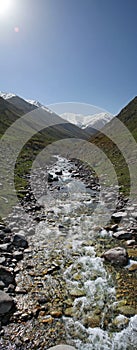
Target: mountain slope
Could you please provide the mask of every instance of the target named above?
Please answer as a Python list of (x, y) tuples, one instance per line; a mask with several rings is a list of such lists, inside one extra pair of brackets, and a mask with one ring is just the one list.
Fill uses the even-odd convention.
[[(48, 109), (30, 107), (26, 105), (28, 103), (17, 97), (13, 97), (9, 99), (4, 99), (0, 96), (0, 135), (1, 137), (12, 124), (16, 121), (12, 135), (13, 136), (9, 136), (9, 146), (10, 142), (16, 146), (16, 137), (19, 138), (19, 141), (25, 140), (25, 135), (28, 134), (28, 142), (26, 142), (19, 155), (16, 163), (15, 176), (15, 181), (17, 190), (19, 190), (21, 186), (26, 186), (26, 181), (24, 178), (25, 174), (29, 173), (32, 163), (39, 152), (43, 149), (48, 145), (57, 141), (58, 140), (74, 138), (74, 139), (78, 138), (86, 140), (88, 136), (84, 131), (80, 129), (76, 126), (67, 122), (51, 111), (49, 113)], [(25, 115), (23, 111), (27, 108), (25, 107), (34, 109)], [(19, 120), (21, 116), (24, 116), (25, 122)], [(17, 105), (21, 107), (19, 109)]]
[[(130, 154), (130, 159), (129, 163), (132, 161), (133, 165), (136, 160), (134, 157), (134, 148), (132, 153), (129, 148), (132, 147), (132, 141), (130, 135), (131, 134), (134, 138), (137, 143), (137, 96), (131, 101), (129, 102), (127, 106), (124, 107), (118, 115), (114, 118), (99, 132), (93, 137), (89, 140), (103, 150), (111, 161), (116, 171), (117, 175), (122, 191), (126, 194), (128, 194), (130, 189), (130, 177), (128, 165), (126, 162), (126, 157), (125, 155), (129, 156)], [(112, 137), (108, 137), (105, 135), (110, 135), (112, 134), (116, 136), (117, 142), (112, 141)], [(117, 119), (122, 123), (120, 127), (117, 123)], [(119, 145), (123, 148), (123, 152), (120, 152)], [(123, 129), (122, 125), (126, 127), (127, 129)], [(128, 129), (130, 131), (128, 136)]]

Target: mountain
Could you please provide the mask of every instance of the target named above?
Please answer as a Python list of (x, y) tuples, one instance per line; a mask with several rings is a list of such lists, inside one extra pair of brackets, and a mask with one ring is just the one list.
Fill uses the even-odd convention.
[(110, 121), (113, 117), (110, 113), (104, 112), (100, 113), (91, 115), (86, 115), (70, 113), (64, 113), (60, 115), (63, 119), (65, 119), (83, 129), (90, 134), (93, 133), (97, 132), (98, 130), (102, 129), (102, 127)]
[[(59, 116), (64, 120), (66, 120), (70, 123), (73, 124), (82, 129), (87, 133), (90, 135), (94, 134), (99, 130), (113, 118), (113, 115), (107, 112), (100, 112), (102, 113), (98, 113), (90, 115), (85, 115), (73, 113), (64, 113)], [(13, 94), (9, 93), (2, 93), (1, 91), (0, 96), (7, 100), (18, 108), (19, 108), (26, 113), (36, 108), (41, 108), (49, 112), (49, 113), (53, 113), (50, 109), (39, 102), (35, 100), (25, 100)]]
[[(47, 145), (55, 143), (55, 153), (57, 150), (56, 141), (67, 139), (81, 139), (86, 140), (90, 137), (86, 133), (75, 125), (72, 124), (63, 119), (53, 112), (46, 108), (39, 108), (35, 107), (17, 96), (11, 96), (8, 99), (6, 94), (5, 99), (0, 96), (0, 136), (1, 138), (8, 128), (15, 122), (14, 127), (14, 132), (12, 135), (11, 141), (9, 138), (9, 144), (16, 142), (17, 138), (22, 140), (25, 140), (25, 136), (27, 133), (28, 142), (25, 141), (24, 146), (21, 151), (16, 162), (15, 177), (16, 189), (26, 186), (26, 180), (24, 180), (24, 176), (29, 173), (32, 163), (37, 155), (44, 149)], [(19, 118), (24, 115), (24, 121)], [(63, 147), (64, 149), (64, 143), (62, 143)], [(26, 113), (26, 110), (30, 112)]]
[[(119, 183), (121, 189), (125, 194), (129, 194), (130, 188), (130, 183), (131, 179), (130, 178), (129, 165), (136, 164), (137, 156), (136, 152), (137, 132), (137, 96), (125, 106), (116, 117), (115, 117), (107, 124), (103, 127), (104, 128), (89, 140), (102, 150), (107, 156), (110, 160), (113, 165), (116, 172)], [(134, 139), (131, 138), (134, 137)]]

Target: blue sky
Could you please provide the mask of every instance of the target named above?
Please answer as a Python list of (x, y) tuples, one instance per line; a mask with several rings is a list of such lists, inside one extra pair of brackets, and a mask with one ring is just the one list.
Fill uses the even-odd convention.
[[(36, 99), (45, 104), (49, 104), (61, 102), (82, 102), (92, 104), (103, 108), (114, 114), (120, 111), (122, 107), (128, 103), (133, 97), (137, 95), (137, 0), (102, 0), (11, 0), (10, 10), (0, 16), (0, 91), (13, 92), (25, 98)], [(19, 28), (19, 32), (15, 32), (15, 27)]]

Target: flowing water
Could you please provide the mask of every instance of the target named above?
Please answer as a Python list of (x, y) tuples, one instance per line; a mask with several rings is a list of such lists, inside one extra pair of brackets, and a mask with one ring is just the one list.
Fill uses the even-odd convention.
[[(68, 293), (67, 307), (63, 320), (65, 324), (66, 332), (66, 342), (79, 350), (126, 350), (137, 349), (137, 315), (128, 319), (122, 315), (117, 315), (119, 318), (119, 326), (114, 331), (113, 326), (113, 322), (116, 316), (115, 312), (117, 304), (115, 287), (113, 279), (106, 269), (103, 260), (96, 253), (96, 247), (98, 243), (99, 235), (99, 229), (102, 225), (102, 218), (109, 216), (102, 199), (98, 200), (96, 192), (86, 188), (85, 184), (78, 178), (74, 178), (71, 171), (72, 163), (61, 157), (57, 157), (57, 162), (49, 170), (54, 178), (55, 172), (61, 169), (62, 173), (59, 177), (59, 181), (47, 188), (47, 192), (41, 199), (45, 207), (45, 214), (48, 218), (48, 222), (43, 222), (38, 225), (36, 235), (36, 244), (40, 246), (42, 241), (50, 241), (54, 246), (54, 242), (61, 242), (61, 246), (58, 245), (58, 249), (57, 254), (63, 256), (62, 264), (63, 278), (65, 282), (65, 287)], [(48, 256), (48, 251), (45, 249), (45, 256)], [(125, 327), (121, 322), (127, 321)], [(96, 215), (93, 214), (96, 207)], [(65, 258), (68, 263), (65, 263)]]

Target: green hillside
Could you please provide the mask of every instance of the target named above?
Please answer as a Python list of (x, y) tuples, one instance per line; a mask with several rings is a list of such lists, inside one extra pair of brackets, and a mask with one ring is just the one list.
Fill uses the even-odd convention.
[[(102, 132), (98, 132), (95, 136), (90, 139), (90, 141), (99, 147), (107, 156), (111, 161), (114, 166), (122, 192), (128, 195), (130, 188), (130, 176), (128, 166), (126, 159), (125, 154), (130, 152), (130, 144), (132, 144), (132, 139), (131, 134), (134, 138), (134, 141), (137, 142), (137, 97), (135, 97), (127, 106), (122, 109), (120, 113), (107, 124), (102, 130)], [(117, 142), (112, 141), (111, 137), (105, 135), (116, 135)], [(125, 151), (126, 152), (120, 152), (119, 143)], [(133, 151), (131, 154), (132, 162), (134, 162)], [(120, 127), (117, 123), (117, 119), (122, 123)], [(123, 127), (124, 126), (128, 129), (124, 129)], [(128, 135), (128, 131), (131, 133)]]

